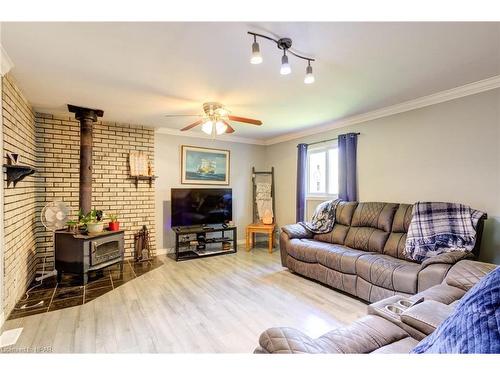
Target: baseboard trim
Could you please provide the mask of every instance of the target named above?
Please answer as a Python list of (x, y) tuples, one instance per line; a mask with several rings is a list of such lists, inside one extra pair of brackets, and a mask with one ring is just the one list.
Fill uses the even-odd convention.
[(156, 255), (165, 255), (172, 251), (172, 249), (170, 248), (159, 248), (161, 249), (156, 249), (155, 252)]

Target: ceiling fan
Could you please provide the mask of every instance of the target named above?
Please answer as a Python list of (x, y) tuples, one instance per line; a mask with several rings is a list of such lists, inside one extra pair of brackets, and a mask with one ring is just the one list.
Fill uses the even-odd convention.
[(230, 134), (235, 132), (234, 128), (230, 125), (229, 121), (239, 122), (258, 126), (262, 125), (262, 121), (238, 116), (231, 115), (229, 110), (220, 103), (216, 102), (207, 102), (203, 104), (204, 114), (188, 115), (166, 115), (166, 117), (186, 117), (193, 116), (200, 117), (200, 119), (180, 129), (182, 131), (187, 131), (197, 126), (201, 125), (201, 130), (205, 133), (212, 136), (219, 135), (226, 133)]

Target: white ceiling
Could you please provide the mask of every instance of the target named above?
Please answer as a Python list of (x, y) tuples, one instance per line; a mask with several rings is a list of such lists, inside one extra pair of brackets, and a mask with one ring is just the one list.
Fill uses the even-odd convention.
[[(266, 139), (328, 123), (350, 116), (395, 104), (500, 74), (500, 23), (240, 23), (94, 23), (2, 23), (2, 44), (14, 62), (12, 73), (21, 88), (36, 110), (51, 113), (65, 113), (67, 103), (101, 109), (105, 112), (105, 120), (140, 124), (161, 128), (179, 129), (190, 122), (191, 118), (165, 118), (165, 114), (200, 113), (204, 101), (221, 101), (236, 115), (261, 119), (265, 124), (260, 127), (235, 123), (236, 136), (257, 139)], [(273, 43), (260, 40), (264, 63), (252, 66), (249, 61), (252, 38), (246, 34), (248, 30), (281, 37), (292, 37), (295, 51), (317, 58), (313, 65), (316, 81), (312, 86), (303, 84), (306, 63), (291, 56), (292, 75), (282, 77), (279, 72), (281, 54)]]

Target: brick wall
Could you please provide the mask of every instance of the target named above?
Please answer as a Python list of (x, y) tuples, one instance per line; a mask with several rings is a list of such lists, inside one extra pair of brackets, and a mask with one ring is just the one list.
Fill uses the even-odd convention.
[[(95, 122), (93, 130), (93, 177), (92, 206), (105, 212), (118, 214), (121, 227), (125, 230), (125, 251), (127, 257), (132, 257), (134, 249), (133, 236), (144, 224), (149, 227), (151, 238), (151, 245), (154, 252), (155, 245), (155, 219), (154, 182), (151, 188), (148, 182), (140, 180), (137, 188), (134, 180), (129, 178), (128, 155), (131, 150), (145, 151), (149, 156), (150, 163), (154, 164), (154, 130), (146, 127), (106, 122)], [(56, 200), (61, 200), (68, 204), (75, 215), (78, 209), (79, 181), (79, 122), (69, 116), (56, 116), (37, 113), (35, 119), (36, 125), (38, 169), (39, 181), (37, 187), (37, 210), (41, 210), (46, 203)], [(39, 222), (38, 227), (40, 234), (38, 249), (39, 255), (46, 258), (50, 268), (53, 264), (52, 236)]]
[[(78, 209), (79, 183), (79, 123), (70, 116), (57, 116), (35, 113), (10, 76), (2, 77), (3, 88), (2, 93), (4, 152), (20, 153), (21, 163), (36, 168), (37, 172), (18, 183), (16, 187), (7, 187), (4, 173), (4, 244), (4, 314), (8, 316), (16, 302), (20, 299), (35, 276), (35, 270), (42, 267), (42, 260), (46, 259), (46, 269), (53, 269), (53, 235), (43, 227), (40, 218), (41, 209), (49, 202), (61, 200), (70, 206), (75, 217)], [(151, 188), (146, 181), (140, 181), (137, 188), (134, 180), (129, 178), (128, 155), (131, 150), (146, 151), (154, 170), (154, 130), (146, 127), (108, 122), (98, 122), (94, 124), (93, 175), (93, 207), (101, 209), (106, 213), (116, 213), (125, 232), (125, 249), (127, 258), (133, 256), (133, 235), (145, 224), (150, 229), (152, 251), (155, 252), (155, 216), (154, 181)], [(4, 154), (3, 163), (7, 160)]]
[[(32, 175), (17, 183), (16, 187), (8, 187), (4, 173), (4, 246), (4, 310), (6, 317), (17, 301), (23, 294), (34, 275), (37, 262), (36, 255), (36, 223), (35, 211), (36, 175)], [(4, 153), (11, 152), (20, 154), (20, 164), (36, 167), (36, 150), (34, 114), (30, 105), (16, 86), (11, 77), (7, 76), (2, 78), (3, 87), (2, 92)], [(7, 162), (6, 155), (3, 155), (3, 163)]]

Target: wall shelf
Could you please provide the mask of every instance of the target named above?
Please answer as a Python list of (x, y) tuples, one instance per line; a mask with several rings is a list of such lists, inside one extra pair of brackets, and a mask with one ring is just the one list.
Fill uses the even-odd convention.
[(14, 187), (15, 187), (17, 183), (22, 180), (26, 177), (36, 172), (36, 169), (28, 166), (20, 165), (14, 165), (4, 164), (3, 167), (6, 168), (7, 180), (7, 186), (8, 188), (12, 182)]
[(138, 187), (139, 181), (143, 180), (148, 181), (149, 181), (149, 186), (152, 187), (152, 182), (159, 176), (154, 176), (130, 176), (131, 179), (135, 180), (136, 189)]

